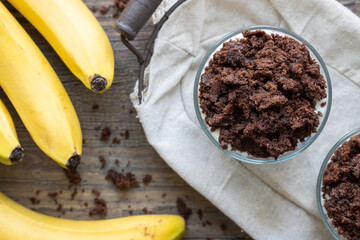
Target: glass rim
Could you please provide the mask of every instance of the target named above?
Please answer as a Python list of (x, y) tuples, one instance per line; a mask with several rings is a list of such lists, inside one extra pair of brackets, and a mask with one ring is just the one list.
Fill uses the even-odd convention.
[[(315, 141), (322, 131), (326, 124), (330, 113), (332, 102), (332, 89), (330, 75), (324, 62), (320, 55), (310, 43), (300, 36), (284, 28), (275, 26), (263, 25), (255, 25), (238, 29), (227, 34), (215, 43), (207, 52), (199, 66), (195, 79), (193, 95), (194, 105), (197, 118), (203, 130), (211, 141), (222, 151), (233, 158), (240, 161), (253, 164), (270, 164), (283, 162), (292, 158), (300, 154), (306, 149)], [(292, 37), (296, 40), (304, 43), (309, 50), (316, 58), (320, 66), (324, 73), (324, 77), (327, 85), (327, 107), (323, 120), (317, 130), (303, 146), (286, 156), (281, 156), (277, 159), (250, 158), (242, 156), (228, 149), (223, 149), (218, 141), (210, 132), (203, 120), (200, 109), (198, 96), (199, 90), (199, 84), (202, 72), (209, 59), (214, 52), (220, 45), (229, 40), (236, 35), (240, 34), (245, 30), (271, 30), (286, 34)]]
[(323, 176), (324, 172), (334, 153), (341, 145), (347, 141), (352, 137), (360, 133), (360, 128), (356, 128), (345, 135), (339, 140), (338, 140), (328, 153), (323, 162), (319, 171), (316, 188), (316, 199), (319, 212), (322, 220), (324, 224), (333, 237), (338, 240), (343, 240), (344, 238), (340, 235), (339, 235), (335, 229), (328, 220), (327, 213), (326, 213), (322, 203), (322, 195), (321, 191), (323, 180)]

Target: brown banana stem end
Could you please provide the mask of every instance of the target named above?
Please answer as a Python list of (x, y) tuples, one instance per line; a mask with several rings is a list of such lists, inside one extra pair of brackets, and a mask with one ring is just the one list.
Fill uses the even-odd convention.
[(96, 92), (100, 92), (106, 89), (107, 84), (108, 84), (106, 79), (103, 77), (97, 74), (95, 74), (91, 79), (91, 89)]
[(76, 167), (80, 164), (81, 158), (82, 157), (75, 152), (68, 160), (66, 164), (66, 167), (69, 169), (76, 169)]
[(10, 156), (9, 158), (12, 163), (17, 163), (21, 162), (24, 156), (24, 149), (20, 146), (17, 147), (12, 151)]

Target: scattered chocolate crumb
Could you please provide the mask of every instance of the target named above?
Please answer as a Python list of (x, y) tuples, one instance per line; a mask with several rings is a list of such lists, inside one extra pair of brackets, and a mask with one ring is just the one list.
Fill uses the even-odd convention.
[(126, 167), (129, 167), (131, 163), (129, 160), (126, 165)]
[(56, 199), (56, 198), (58, 195), (58, 193), (56, 192), (49, 192), (48, 195), (50, 198), (55, 199)]
[(103, 141), (108, 141), (110, 137), (111, 133), (111, 129), (108, 127), (104, 127), (102, 130), (100, 140)]
[(121, 140), (116, 137), (114, 137), (112, 141), (113, 144), (120, 144), (121, 142)]
[(82, 188), (81, 193), (84, 193), (85, 191), (85, 189), (83, 189)]
[(86, 143), (86, 139), (83, 139), (82, 142), (84, 145)]
[(307, 137), (316, 132), (320, 123), (319, 117), (315, 112), (316, 102), (326, 98), (326, 82), (320, 71), (319, 64), (313, 59), (304, 43), (300, 43), (292, 38), (275, 34), (270, 35), (261, 30), (253, 31), (246, 30), (242, 32), (244, 38), (229, 41), (224, 43), (221, 49), (214, 54), (201, 77), (199, 93), (200, 106), (205, 116), (206, 123), (211, 127), (211, 131), (219, 130), (219, 142), (223, 149), (237, 150), (241, 152), (246, 152), (252, 156), (264, 158), (271, 157), (277, 159), (281, 154), (295, 149), (299, 141), (303, 142)]
[(88, 207), (89, 204), (86, 202), (85, 202), (82, 204), (86, 207)]
[(202, 227), (206, 227), (206, 223), (204, 222), (202, 222)]
[(95, 189), (92, 189), (92, 193), (98, 197), (100, 196), (100, 192)]
[(56, 207), (56, 211), (60, 212), (62, 209), (62, 204), (58, 204), (57, 209)]
[(222, 231), (226, 231), (226, 229), (227, 229), (225, 224), (223, 222), (220, 226), (220, 228)]
[(71, 199), (73, 200), (77, 194), (78, 192), (76, 187), (75, 187), (71, 195)]
[(148, 211), (146, 207), (145, 207), (141, 210), (145, 213), (143, 214), (148, 214)]
[(130, 1), (128, 0), (114, 0), (114, 4), (119, 10), (123, 11), (128, 3)]
[(98, 104), (94, 104), (92, 107), (92, 108), (94, 111), (99, 109), (99, 105)]
[(124, 137), (125, 139), (129, 139), (130, 135), (129, 130), (125, 130), (125, 131), (120, 133), (120, 136)]
[(133, 215), (133, 210), (130, 210), (128, 211), (130, 215)]
[[(64, 169), (64, 173), (65, 172), (68, 179), (70, 183), (77, 184), (81, 182), (81, 178), (80, 174), (76, 169), (76, 168), (74, 169)], [(71, 188), (70, 186), (69, 190)]]
[(73, 210), (73, 208), (71, 206), (69, 210), (71, 213)]
[(192, 209), (188, 207), (185, 203), (181, 198), (177, 198), (176, 204), (177, 206), (177, 210), (180, 215), (186, 220), (188, 220), (190, 216), (192, 213)]
[(62, 210), (61, 214), (62, 212), (62, 215), (65, 215), (66, 211), (64, 210)]
[(73, 187), (72, 186), (70, 183), (68, 186), (68, 190), (69, 190)]
[(109, 169), (107, 174), (106, 177), (107, 180), (111, 180), (120, 190), (123, 190), (127, 188), (137, 187), (138, 186), (138, 182), (136, 179), (134, 174), (130, 172), (126, 173), (127, 174), (120, 173), (113, 169)]
[(105, 200), (97, 198), (94, 199), (95, 207), (96, 208), (94, 208), (89, 211), (89, 215), (91, 216), (95, 214), (99, 214), (103, 216), (105, 216), (107, 213), (107, 205)]
[(101, 169), (105, 168), (106, 164), (106, 161), (104, 157), (103, 156), (99, 156), (99, 160), (101, 164)]
[(149, 184), (152, 180), (152, 176), (150, 174), (146, 174), (142, 181), (144, 181), (142, 182), (146, 185)]
[(64, 192), (61, 190), (60, 189), (59, 194), (62, 194)]
[(106, 14), (108, 12), (109, 8), (108, 7), (103, 5), (103, 6), (100, 7), (100, 10), (101, 14)]
[(324, 172), (322, 189), (324, 202), (324, 207), (330, 220), (332, 225), (336, 228), (338, 233), (346, 239), (351, 240), (360, 239), (360, 133), (342, 144), (334, 153)]
[(212, 239), (208, 237), (207, 239), (206, 237), (206, 240), (210, 240)]
[(197, 212), (197, 214), (199, 218), (199, 220), (202, 220), (203, 216), (203, 213), (201, 209), (198, 209)]
[(161, 198), (166, 198), (167, 194), (165, 193), (164, 192), (161, 196), (163, 197)]
[(112, 18), (117, 18), (119, 15), (117, 11), (114, 11), (112, 15)]
[(131, 108), (129, 111), (129, 114), (133, 114), (134, 112), (133, 108), (132, 110)]
[(31, 197), (29, 198), (31, 202), (33, 205), (38, 204), (40, 203), (40, 199), (38, 199), (34, 197)]
[(101, 125), (99, 125), (95, 127), (95, 128), (93, 129), (97, 131), (101, 129)]
[(213, 224), (210, 222), (211, 221), (206, 220), (206, 224), (210, 226)]
[(152, 214), (152, 211), (149, 211), (149, 214)]
[(97, 7), (96, 6), (92, 6), (91, 10), (93, 11), (91, 12), (96, 12), (97, 11)]
[(130, 204), (129, 206), (128, 204), (128, 208), (131, 208)]
[(115, 159), (115, 163), (118, 168), (120, 163), (119, 159)]
[(324, 106), (325, 108), (326, 102), (322, 102), (320, 105), (323, 109)]

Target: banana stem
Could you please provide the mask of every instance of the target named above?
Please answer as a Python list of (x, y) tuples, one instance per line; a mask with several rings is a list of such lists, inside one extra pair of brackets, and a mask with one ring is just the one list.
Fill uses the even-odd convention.
[(91, 89), (95, 91), (95, 92), (99, 92), (105, 90), (107, 85), (107, 80), (103, 77), (97, 74), (95, 74), (91, 79)]
[(15, 148), (10, 155), (10, 157), (9, 158), (12, 163), (16, 163), (21, 162), (24, 156), (24, 149), (20, 146), (19, 146)]
[(75, 152), (68, 160), (66, 164), (66, 167), (70, 169), (74, 169), (80, 164), (81, 156), (79, 155)]

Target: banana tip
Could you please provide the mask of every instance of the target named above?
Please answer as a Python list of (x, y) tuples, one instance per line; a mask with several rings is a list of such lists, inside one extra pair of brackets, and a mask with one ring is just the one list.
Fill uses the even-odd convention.
[(91, 79), (91, 89), (96, 92), (100, 92), (106, 89), (107, 83), (108, 85), (106, 78), (103, 77), (97, 74), (95, 74)]
[(15, 148), (11, 153), (10, 158), (9, 158), (12, 163), (16, 163), (21, 162), (24, 156), (24, 149), (21, 147), (19, 146)]
[(66, 167), (69, 169), (74, 169), (80, 164), (81, 156), (79, 155), (75, 152), (68, 160), (66, 164)]

